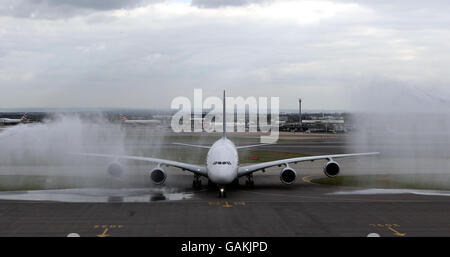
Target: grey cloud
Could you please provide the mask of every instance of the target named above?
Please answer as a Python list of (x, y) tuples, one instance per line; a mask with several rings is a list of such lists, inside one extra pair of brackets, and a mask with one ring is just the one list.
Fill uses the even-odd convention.
[[(105, 18), (101, 12), (105, 7), (68, 6), (75, 11), (100, 12), (84, 18), (85, 22), (70, 20), (66, 22), (19, 19), (11, 19), (0, 30), (0, 75), (0, 90), (8, 97), (0, 103), (0, 107), (38, 106), (51, 107), (168, 107), (172, 98), (179, 95), (192, 96), (192, 88), (204, 88), (204, 95), (215, 95), (223, 89), (227, 89), (230, 95), (281, 96), (281, 108), (295, 108), (298, 96), (305, 98), (305, 107), (315, 109), (344, 109), (354, 107), (348, 103), (355, 99), (365, 99), (357, 109), (364, 109), (365, 105), (376, 106), (374, 96), (388, 95), (386, 106), (394, 106), (396, 97), (406, 96), (403, 89), (406, 84), (434, 93), (430, 96), (421, 94), (409, 97), (414, 100), (449, 96), (450, 77), (447, 72), (450, 61), (450, 33), (448, 24), (430, 23), (429, 16), (437, 15), (445, 17), (446, 8), (436, 8), (430, 11), (427, 4), (409, 9), (407, 5), (388, 7), (367, 2), (367, 6), (375, 10), (377, 19), (367, 18), (360, 15), (324, 19), (320, 24), (300, 25), (295, 23), (262, 21), (242, 18), (236, 23), (221, 19), (198, 17), (194, 14), (188, 14), (171, 19), (167, 17), (159, 18), (153, 13), (130, 18), (120, 16), (114, 23), (102, 22)], [(359, 88), (368, 88), (354, 98), (349, 92)], [(50, 30), (37, 29), (41, 23)], [(379, 91), (378, 95), (370, 93)]]
[(413, 9), (419, 7), (423, 9), (427, 9), (429, 7), (438, 7), (449, 6), (450, 4), (447, 0), (430, 0), (425, 3), (421, 0), (398, 0), (394, 1), (388, 0), (379, 0), (375, 1), (371, 0), (334, 0), (337, 2), (356, 3), (374, 7), (379, 7), (399, 9), (405, 9), (403, 10)]
[(130, 0), (126, 1), (120, 0), (97, 0), (93, 1), (87, 0), (8, 0), (0, 2), (0, 16), (7, 16), (23, 18), (48, 19), (68, 18), (73, 16), (90, 14), (94, 12), (121, 9), (128, 9), (156, 2), (160, 2), (164, 0)]
[(352, 0), (338, 0), (335, 2), (348, 3), (356, 3), (374, 10), (380, 16), (380, 20), (373, 24), (388, 28), (401, 29), (412, 29), (414, 30), (426, 28), (431, 28), (448, 27), (450, 20), (448, 13), (450, 9), (450, 1), (444, 0), (431, 0), (425, 2), (421, 0), (396, 0), (398, 1), (382, 0), (375, 1), (367, 0), (358, 1)]
[(88, 0), (32, 0), (29, 2), (42, 3), (46, 3), (51, 6), (71, 6), (77, 8), (82, 8), (100, 10), (109, 10), (118, 9), (125, 8), (123, 9), (132, 8), (143, 3), (143, 0), (129, 0), (125, 1), (121, 0), (94, 0), (96, 1)]
[(192, 0), (191, 5), (203, 8), (217, 8), (231, 6), (244, 6), (255, 3), (256, 4), (258, 4), (272, 2), (275, 0)]

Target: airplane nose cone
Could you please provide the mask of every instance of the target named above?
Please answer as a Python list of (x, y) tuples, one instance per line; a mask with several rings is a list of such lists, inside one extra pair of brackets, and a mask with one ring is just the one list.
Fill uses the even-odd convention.
[(210, 172), (208, 175), (209, 179), (213, 182), (220, 185), (224, 185), (229, 184), (235, 180), (236, 176), (234, 173), (235, 172), (228, 172), (222, 171), (220, 172), (216, 171), (214, 172)]

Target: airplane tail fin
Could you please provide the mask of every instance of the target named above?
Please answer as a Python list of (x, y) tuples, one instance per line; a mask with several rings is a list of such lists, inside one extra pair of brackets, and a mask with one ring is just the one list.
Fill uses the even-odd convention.
[(28, 113), (26, 113), (22, 116), (21, 121), (26, 121), (27, 119)]
[(125, 115), (121, 114), (119, 116), (122, 122), (124, 122), (128, 119), (127, 118)]
[(222, 120), (223, 128), (223, 134), (222, 138), (226, 138), (226, 102), (225, 91), (224, 89), (223, 96), (223, 122)]

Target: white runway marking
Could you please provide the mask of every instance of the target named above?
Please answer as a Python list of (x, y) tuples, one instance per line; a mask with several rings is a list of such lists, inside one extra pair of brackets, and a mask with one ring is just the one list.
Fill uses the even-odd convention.
[(377, 233), (370, 233), (366, 236), (369, 237), (379, 237), (381, 236)]
[(69, 237), (79, 237), (81, 236), (77, 233), (70, 233), (66, 236)]

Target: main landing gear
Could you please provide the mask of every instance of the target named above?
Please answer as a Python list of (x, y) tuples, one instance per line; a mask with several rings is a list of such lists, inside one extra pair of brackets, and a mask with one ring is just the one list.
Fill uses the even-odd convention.
[(194, 175), (193, 186), (194, 189), (201, 189), (202, 187), (202, 183), (200, 179), (200, 176), (198, 175)]
[(216, 189), (217, 187), (218, 186), (209, 179), (208, 180), (208, 188), (211, 189)]
[(253, 187), (254, 185), (253, 175), (252, 174), (248, 174), (250, 175), (247, 175), (247, 179), (245, 183), (247, 187)]

